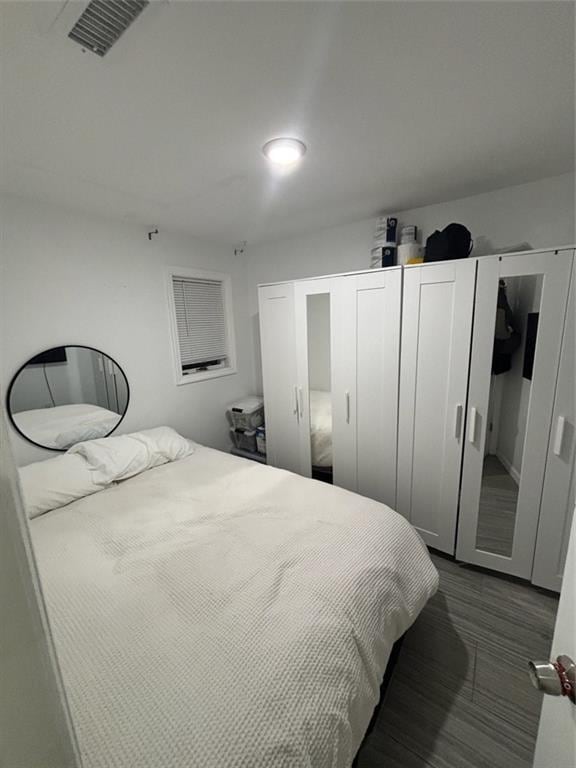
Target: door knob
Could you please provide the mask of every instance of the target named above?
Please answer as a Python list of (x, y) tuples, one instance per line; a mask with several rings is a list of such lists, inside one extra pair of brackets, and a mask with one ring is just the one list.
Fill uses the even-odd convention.
[(529, 662), (529, 674), (534, 687), (546, 694), (557, 696), (567, 696), (574, 703), (576, 703), (576, 665), (570, 657), (565, 655), (559, 655), (556, 662), (532, 661)]

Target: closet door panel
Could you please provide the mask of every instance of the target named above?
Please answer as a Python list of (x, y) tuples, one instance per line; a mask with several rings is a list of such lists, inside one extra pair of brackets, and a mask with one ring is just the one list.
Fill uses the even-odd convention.
[(357, 303), (356, 295), (357, 275), (350, 275), (334, 278), (332, 282), (332, 352), (333, 356), (332, 375), (332, 390), (333, 480), (335, 485), (353, 491), (358, 491), (357, 432), (356, 319)]
[[(524, 578), (531, 576), (555, 390), (572, 258), (570, 251), (483, 258), (479, 260), (470, 377), (468, 428), (464, 454), (457, 554), (459, 559)], [(512, 354), (508, 369), (496, 375), (503, 376), (503, 391), (498, 424), (488, 422), (499, 284), (504, 279), (519, 331), (522, 346)], [(487, 441), (488, 428), (498, 429), (498, 440)], [(493, 454), (485, 455), (495, 441), (499, 446)]]
[(263, 380), (268, 464), (296, 472), (300, 472), (299, 432), (297, 398), (296, 343), (295, 330), (294, 287), (292, 283), (259, 287), (259, 306)]
[(357, 478), (357, 491), (362, 494), (396, 508), (397, 423), (398, 405), (401, 298), (402, 271), (397, 269), (373, 274), (359, 275), (356, 280), (356, 344), (357, 348), (356, 365)]
[(572, 518), (576, 501), (574, 469), (576, 458), (576, 415), (575, 411), (576, 335), (575, 275), (573, 265), (570, 295), (567, 309), (560, 364), (548, 451), (532, 576), (532, 582), (538, 586), (560, 592)]
[(398, 510), (418, 529), (426, 543), (435, 548), (450, 553), (454, 552), (463, 434), (463, 417), (466, 399), (476, 261), (469, 260), (404, 269), (398, 456)]

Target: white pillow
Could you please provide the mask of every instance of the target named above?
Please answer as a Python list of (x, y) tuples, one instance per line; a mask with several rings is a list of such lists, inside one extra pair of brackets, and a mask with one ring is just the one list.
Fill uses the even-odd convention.
[(33, 518), (53, 509), (66, 505), (75, 500), (94, 493), (103, 489), (105, 485), (95, 481), (94, 473), (84, 459), (78, 455), (70, 455), (66, 454), (55, 458), (34, 463), (20, 468), (19, 473), (26, 510), (29, 517)]
[(172, 428), (167, 426), (161, 426), (131, 434), (135, 437), (144, 438), (153, 444), (155, 452), (166, 457), (166, 461), (173, 461), (185, 458), (193, 453), (195, 449), (193, 443), (182, 436)]
[(168, 427), (159, 427), (153, 429), (119, 436), (81, 442), (69, 449), (68, 454), (80, 454), (88, 463), (93, 470), (95, 481), (107, 484), (120, 481), (162, 464), (189, 456), (194, 450), (193, 446), (174, 430)]

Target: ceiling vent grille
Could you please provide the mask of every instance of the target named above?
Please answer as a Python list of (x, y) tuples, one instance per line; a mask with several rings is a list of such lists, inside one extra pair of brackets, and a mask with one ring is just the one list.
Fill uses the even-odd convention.
[(144, 8), (149, 4), (149, 0), (91, 0), (67, 36), (78, 43), (84, 48), (93, 52), (100, 56), (104, 56), (139, 15)]

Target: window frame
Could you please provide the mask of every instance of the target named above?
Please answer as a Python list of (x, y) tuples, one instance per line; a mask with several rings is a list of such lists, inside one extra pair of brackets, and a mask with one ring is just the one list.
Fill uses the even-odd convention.
[[(173, 368), (176, 386), (194, 383), (236, 374), (237, 366), (232, 289), (232, 282), (230, 274), (187, 267), (168, 267), (166, 271), (166, 284), (167, 288)], [(224, 310), (228, 359), (228, 366), (221, 368), (186, 375), (182, 371), (182, 365), (177, 325), (173, 286), (173, 281), (175, 277), (203, 280), (216, 280), (222, 283), (224, 302)]]

